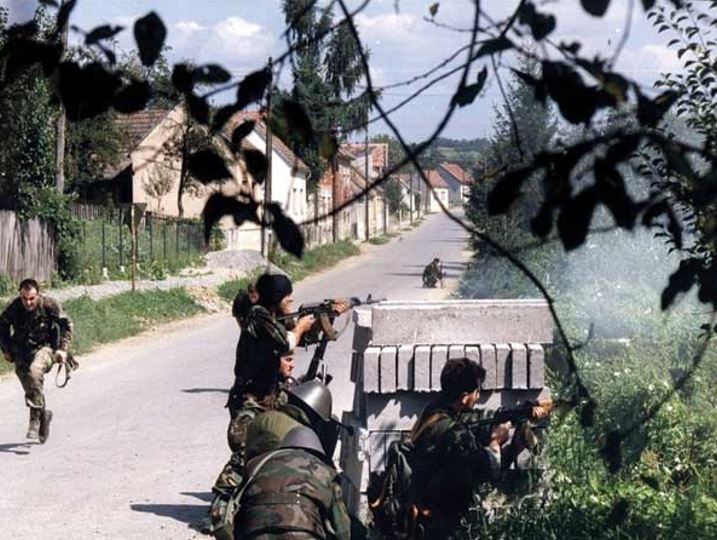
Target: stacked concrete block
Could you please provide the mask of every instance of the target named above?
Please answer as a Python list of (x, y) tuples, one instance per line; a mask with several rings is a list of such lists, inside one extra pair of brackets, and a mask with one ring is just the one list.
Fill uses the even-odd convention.
[(552, 342), (552, 320), (546, 303), (538, 300), (478, 300), (474, 301), (411, 302), (389, 302), (354, 310), (355, 327), (352, 378), (355, 382), (354, 411), (345, 413), (344, 422), (356, 428), (354, 438), (341, 444), (341, 465), (348, 477), (351, 493), (346, 495), (350, 510), (358, 515), (357, 501), (362, 497), (352, 491), (365, 492), (369, 474), (383, 470), (387, 450), (391, 442), (407, 436), (424, 407), (435, 397), (440, 389), (440, 373), (448, 359), (466, 357), (480, 363), (486, 372), (479, 405), (487, 408), (510, 407), (527, 400), (549, 397), (549, 392), (545, 385), (545, 353), (543, 345)]

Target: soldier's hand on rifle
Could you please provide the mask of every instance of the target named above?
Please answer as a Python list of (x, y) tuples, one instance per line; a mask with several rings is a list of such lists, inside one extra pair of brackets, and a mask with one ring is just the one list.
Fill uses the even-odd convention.
[(491, 433), (491, 437), (490, 441), (489, 446), (498, 451), (500, 451), (502, 445), (508, 441), (510, 429), (512, 428), (512, 423), (510, 421), (495, 425), (492, 429)]
[(313, 315), (307, 315), (298, 319), (296, 323), (295, 328), (299, 334), (299, 336), (310, 329), (314, 324), (317, 318)]
[(351, 306), (348, 300), (344, 299), (335, 299), (332, 304), (332, 308), (336, 315), (340, 315), (344, 313), (349, 310)]
[(58, 363), (63, 364), (66, 362), (67, 356), (67, 352), (63, 350), (56, 350), (54, 354), (54, 361)]

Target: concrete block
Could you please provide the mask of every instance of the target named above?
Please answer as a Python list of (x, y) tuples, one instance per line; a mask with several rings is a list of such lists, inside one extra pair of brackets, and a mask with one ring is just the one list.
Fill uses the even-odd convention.
[(510, 355), (510, 345), (501, 343), (499, 344), (495, 344), (496, 356), (496, 383), (495, 388), (498, 389), (511, 388)]
[(436, 345), (431, 348), (431, 359), (430, 382), (430, 386), (431, 390), (438, 391), (440, 390), (440, 374), (446, 362), (448, 355), (449, 347), (445, 345)]
[(397, 381), (397, 356), (398, 348), (394, 346), (390, 346), (386, 347), (382, 347), (380, 354), (380, 393), (393, 393), (396, 391)]
[(356, 327), (371, 328), (372, 324), (372, 308), (369, 306), (360, 306), (352, 309), (352, 319), (356, 326)]
[(381, 351), (380, 347), (369, 347), (364, 351), (363, 358), (363, 392), (380, 392), (380, 365), (379, 360)]
[(529, 388), (534, 389), (542, 389), (545, 385), (545, 355), (543, 347), (538, 344), (528, 344), (527, 347), (528, 351), (529, 373)]
[(350, 379), (352, 382), (356, 382), (358, 376), (358, 372), (360, 368), (361, 356), (364, 350), (369, 346), (371, 339), (371, 331), (370, 327), (355, 326), (353, 335), (352, 346), (352, 355)]
[(534, 343), (552, 343), (553, 324), (546, 301), (534, 299), (514, 299), (510, 300), (451, 300), (431, 302), (420, 301), (386, 302), (374, 307), (371, 314), (372, 340), (373, 345), (388, 345), (442, 343), (507, 343), (511, 342)]
[(448, 359), (461, 358), (465, 357), (465, 345), (448, 345)]
[(367, 394), (365, 410), (365, 427), (370, 431), (410, 431), (423, 410), (435, 397), (436, 393), (420, 392), (409, 392), (397, 394)]
[(431, 362), (431, 347), (426, 345), (416, 346), (414, 350), (414, 390), (420, 392), (426, 392), (431, 390)]
[(414, 347), (411, 345), (401, 345), (398, 349), (397, 385), (396, 390), (412, 390), (414, 384), (413, 380), (414, 372), (414, 364), (413, 360), (414, 354)]
[(511, 384), (510, 388), (517, 389), (528, 389), (528, 366), (527, 349), (524, 343), (510, 343), (511, 353)]
[(478, 346), (480, 353), (480, 358), (481, 366), (485, 369), (486, 373), (482, 388), (491, 390), (496, 388), (496, 378), (497, 374), (496, 365), (496, 349), (494, 344), (481, 344)]

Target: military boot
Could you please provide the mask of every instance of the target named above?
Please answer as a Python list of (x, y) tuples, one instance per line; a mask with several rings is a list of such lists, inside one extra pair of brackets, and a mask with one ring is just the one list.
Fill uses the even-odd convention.
[(38, 431), (39, 439), (40, 444), (44, 444), (49, 436), (50, 428), (50, 423), (52, 419), (52, 411), (48, 410), (43, 410), (42, 415), (40, 419), (39, 432)]
[(39, 432), (41, 411), (35, 409), (31, 409), (28, 430), (25, 438), (32, 439), (39, 439)]

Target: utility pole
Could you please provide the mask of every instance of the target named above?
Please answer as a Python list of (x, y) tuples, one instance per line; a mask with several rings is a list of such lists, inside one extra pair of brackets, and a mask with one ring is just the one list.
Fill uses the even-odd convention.
[(334, 153), (331, 161), (332, 183), (332, 238), (334, 243), (339, 242), (339, 218), (337, 214), (337, 209), (339, 206), (339, 194), (337, 174), (338, 174), (338, 161), (339, 145), (336, 127), (332, 128), (332, 134), (334, 141)]
[(364, 222), (365, 236), (365, 240), (368, 241), (370, 236), (369, 225), (369, 193), (368, 189), (369, 185), (369, 146), (368, 125), (366, 125), (365, 138), (365, 165), (364, 169), (366, 193), (364, 199), (364, 208), (365, 218)]
[(409, 200), (409, 222), (412, 224), (414, 220), (414, 190), (413, 185), (414, 175), (412, 170), (409, 174), (409, 184), (408, 188)]
[[(64, 187), (65, 183), (64, 170), (65, 142), (66, 120), (65, 108), (61, 100), (59, 106), (58, 116), (56, 124), (56, 158), (55, 162), (56, 184), (56, 189), (60, 194), (64, 193)], [(68, 25), (66, 23), (64, 28), (60, 35), (60, 41), (63, 53), (67, 47), (68, 33)], [(61, 0), (61, 7), (65, 4), (65, 0)]]
[(265, 119), (266, 134), (265, 141), (265, 151), (267, 166), (264, 188), (264, 205), (261, 235), (261, 252), (263, 257), (268, 261), (269, 255), (270, 234), (266, 218), (268, 215), (267, 209), (272, 200), (272, 158), (273, 148), (272, 133), (270, 125), (271, 118), (272, 104), (273, 72), (273, 61), (271, 56), (268, 61), (268, 66), (270, 77), (268, 86), (266, 112)]

